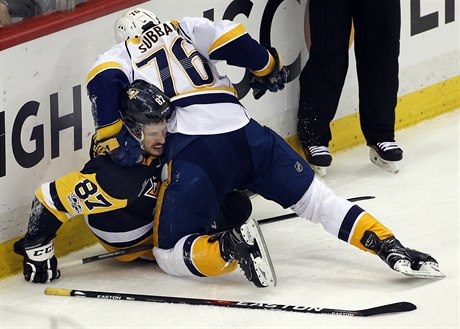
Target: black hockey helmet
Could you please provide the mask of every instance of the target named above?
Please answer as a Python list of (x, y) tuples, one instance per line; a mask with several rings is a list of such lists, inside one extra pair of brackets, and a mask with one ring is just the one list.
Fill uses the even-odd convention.
[(143, 80), (135, 80), (132, 84), (127, 87), (122, 94), (121, 99), (121, 115), (126, 126), (133, 132), (137, 134), (142, 131), (142, 124), (159, 123), (170, 117), (172, 110), (172, 106), (169, 97), (164, 94), (159, 88)]

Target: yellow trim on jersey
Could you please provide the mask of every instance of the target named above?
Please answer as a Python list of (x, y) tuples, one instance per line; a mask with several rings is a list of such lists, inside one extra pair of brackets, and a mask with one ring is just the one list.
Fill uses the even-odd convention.
[(386, 239), (387, 238), (393, 236), (392, 232), (371, 215), (365, 212), (361, 216), (358, 221), (353, 231), (350, 240), (349, 238), (349, 243), (362, 250), (370, 252), (375, 254), (375, 252), (371, 250), (366, 248), (362, 245), (360, 241), (364, 235), (365, 231), (371, 231), (375, 233), (380, 240)]
[(149, 165), (157, 158), (153, 156), (147, 156), (149, 157), (144, 157), (142, 161), (142, 164), (147, 166), (151, 166)]
[(243, 25), (239, 23), (236, 27), (222, 35), (217, 39), (209, 46), (208, 51), (209, 54), (221, 47), (237, 38), (246, 33), (246, 31)]
[(140, 37), (136, 36), (137, 37), (131, 37), (125, 41), (127, 45), (128, 44), (131, 43), (135, 45), (136, 45), (140, 44), (141, 40), (140, 41)]
[[(50, 200), (53, 196), (44, 194), (43, 185), (36, 190), (35, 194), (38, 200), (57, 218), (62, 222), (66, 222), (72, 217), (76, 215), (87, 214), (94, 214), (122, 208), (126, 207), (127, 203), (127, 199), (117, 199), (112, 197), (103, 190), (98, 183), (96, 178), (96, 174), (83, 174), (80, 172), (71, 172), (55, 180), (55, 186), (57, 195), (61, 203), (66, 211), (61, 211), (55, 208), (53, 204), (49, 204), (46, 200)], [(76, 194), (77, 189), (79, 193), (78, 197)]]
[[(102, 127), (96, 129), (96, 140), (98, 140), (99, 141), (113, 136), (120, 132), (123, 126), (123, 121), (119, 119), (113, 123), (106, 126)], [(116, 145), (111, 144), (112, 148)], [(113, 143), (113, 140), (112, 142), (109, 143)]]
[[(57, 193), (61, 202), (69, 214), (94, 214), (127, 207), (127, 199), (118, 199), (111, 196), (101, 188), (97, 181), (95, 173), (89, 174), (83, 174), (80, 172), (72, 172), (54, 181)], [(81, 196), (76, 201), (74, 198), (76, 188), (80, 191)], [(87, 206), (90, 205), (91, 209)]]
[(110, 152), (120, 147), (120, 145), (118, 141), (115, 137), (111, 138), (110, 138), (98, 144), (98, 148), (102, 148), (103, 151)]
[(223, 87), (201, 87), (203, 88), (198, 87), (197, 90), (189, 91), (190, 92), (185, 92), (173, 97), (171, 97), (171, 101), (177, 100), (182, 98), (183, 97), (187, 97), (191, 95), (192, 94), (205, 93), (215, 91), (221, 91), (228, 92), (236, 96), (237, 96), (237, 92), (235, 88), (231, 87), (221, 86)]
[(174, 25), (176, 29), (179, 27), (179, 22), (176, 20), (170, 20), (170, 24), (171, 22), (173, 26)]
[(122, 70), (122, 66), (118, 63), (113, 61), (109, 62), (105, 62), (98, 65), (91, 70), (88, 74), (86, 78), (86, 84), (88, 84), (90, 80), (94, 78), (97, 74), (105, 70), (110, 69), (117, 69)]
[[(148, 258), (152, 260), (156, 259), (155, 258), (153, 254), (152, 248), (150, 248), (150, 249), (137, 252), (131, 254), (127, 254), (115, 257), (118, 261), (127, 262), (133, 261), (134, 260), (142, 256)], [(109, 245), (103, 241), (98, 239), (98, 242), (109, 252), (113, 252), (122, 250), (126, 248), (117, 248)], [(150, 235), (139, 243), (136, 244), (128, 247), (127, 248), (131, 248), (143, 245), (148, 245), (152, 243), (152, 241), (153, 235)]]
[(41, 186), (36, 190), (35, 195), (42, 205), (43, 205), (60, 221), (64, 223), (70, 219), (68, 215), (65, 213), (60, 211), (55, 208), (50, 206), (46, 201), (46, 197), (43, 193), (42, 186)]
[(209, 242), (209, 236), (205, 235), (206, 236), (201, 236), (194, 240), (192, 247), (191, 254), (192, 259), (195, 267), (201, 274), (208, 276), (215, 276), (232, 272), (236, 269), (238, 265), (236, 261), (231, 262), (227, 264), (221, 256), (220, 249), (219, 241)]
[[(269, 56), (269, 61), (268, 63), (263, 69), (259, 70), (251, 71), (255, 76), (262, 77), (267, 75), (271, 73), (274, 69), (275, 64), (275, 60), (273, 56), (267, 51)], [(280, 66), (281, 64), (281, 58), (280, 60)]]
[(153, 240), (154, 246), (159, 247), (159, 242), (158, 231), (160, 214), (165, 191), (171, 181), (171, 173), (172, 161), (170, 161), (167, 166), (168, 170), (168, 175), (166, 179), (161, 183), (160, 190), (157, 198), (157, 202), (155, 208), (153, 227)]

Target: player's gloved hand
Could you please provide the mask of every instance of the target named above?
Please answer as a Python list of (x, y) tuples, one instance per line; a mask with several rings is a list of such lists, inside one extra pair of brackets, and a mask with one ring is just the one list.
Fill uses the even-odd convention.
[(288, 76), (288, 72), (286, 68), (282, 65), (281, 61), (276, 49), (272, 47), (268, 47), (267, 49), (274, 58), (275, 59), (275, 63), (273, 71), (269, 74), (265, 76), (258, 76), (252, 75), (250, 85), (253, 90), (253, 95), (255, 99), (258, 99), (264, 95), (267, 90), (271, 92), (276, 92), (283, 89), (287, 81)]
[(50, 282), (60, 277), (60, 272), (57, 267), (57, 261), (55, 254), (53, 240), (54, 242), (54, 236), (50, 237), (41, 237), (30, 241), (25, 238), (23, 238), (14, 244), (14, 251), (24, 257), (23, 264), (23, 274), (26, 281), (37, 283), (43, 283)]
[(129, 132), (124, 125), (120, 132), (114, 136), (102, 141), (92, 141), (92, 155), (109, 154), (113, 162), (121, 166), (132, 166), (141, 162), (143, 158), (141, 148), (139, 143)]

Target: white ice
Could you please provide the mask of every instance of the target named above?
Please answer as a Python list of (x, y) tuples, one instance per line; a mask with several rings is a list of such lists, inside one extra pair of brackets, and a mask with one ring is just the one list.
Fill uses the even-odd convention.
[[(336, 154), (325, 181), (338, 194), (346, 198), (371, 194), (376, 199), (357, 202), (391, 229), (404, 245), (431, 254), (437, 259), (446, 278), (439, 280), (415, 279), (406, 277), (392, 270), (376, 256), (361, 251), (331, 236), (319, 226), (298, 218), (261, 225), (278, 275), (278, 287), (258, 289), (246, 280), (240, 271), (226, 276), (193, 280), (168, 276), (152, 264), (136, 263), (123, 264), (111, 259), (63, 269), (61, 278), (49, 284), (29, 284), (19, 275), (1, 281), (1, 328), (278, 328), (459, 328), (459, 109), (396, 133), (397, 140), (404, 150), (404, 159), (399, 174), (388, 173), (372, 164), (368, 158), (368, 147), (361, 146)], [(76, 289), (227, 300), (233, 300), (347, 309), (361, 309), (401, 301), (413, 302), (419, 308), (412, 312), (370, 317), (351, 317), (215, 307), (104, 300), (84, 298), (47, 296), (43, 292), (46, 286)], [(253, 199), (254, 208), (253, 216), (258, 219), (275, 216), (290, 212), (271, 202), (258, 198)], [(93, 246), (67, 256), (58, 261), (64, 262), (103, 253), (101, 246)]]

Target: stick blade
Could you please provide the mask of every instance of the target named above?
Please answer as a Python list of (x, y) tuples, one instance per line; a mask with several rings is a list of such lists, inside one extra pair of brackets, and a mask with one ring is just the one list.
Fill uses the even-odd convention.
[(370, 316), (390, 313), (394, 313), (407, 312), (412, 311), (417, 309), (416, 305), (413, 304), (409, 302), (399, 302), (397, 303), (389, 304), (372, 308), (356, 311), (362, 314), (362, 316)]

